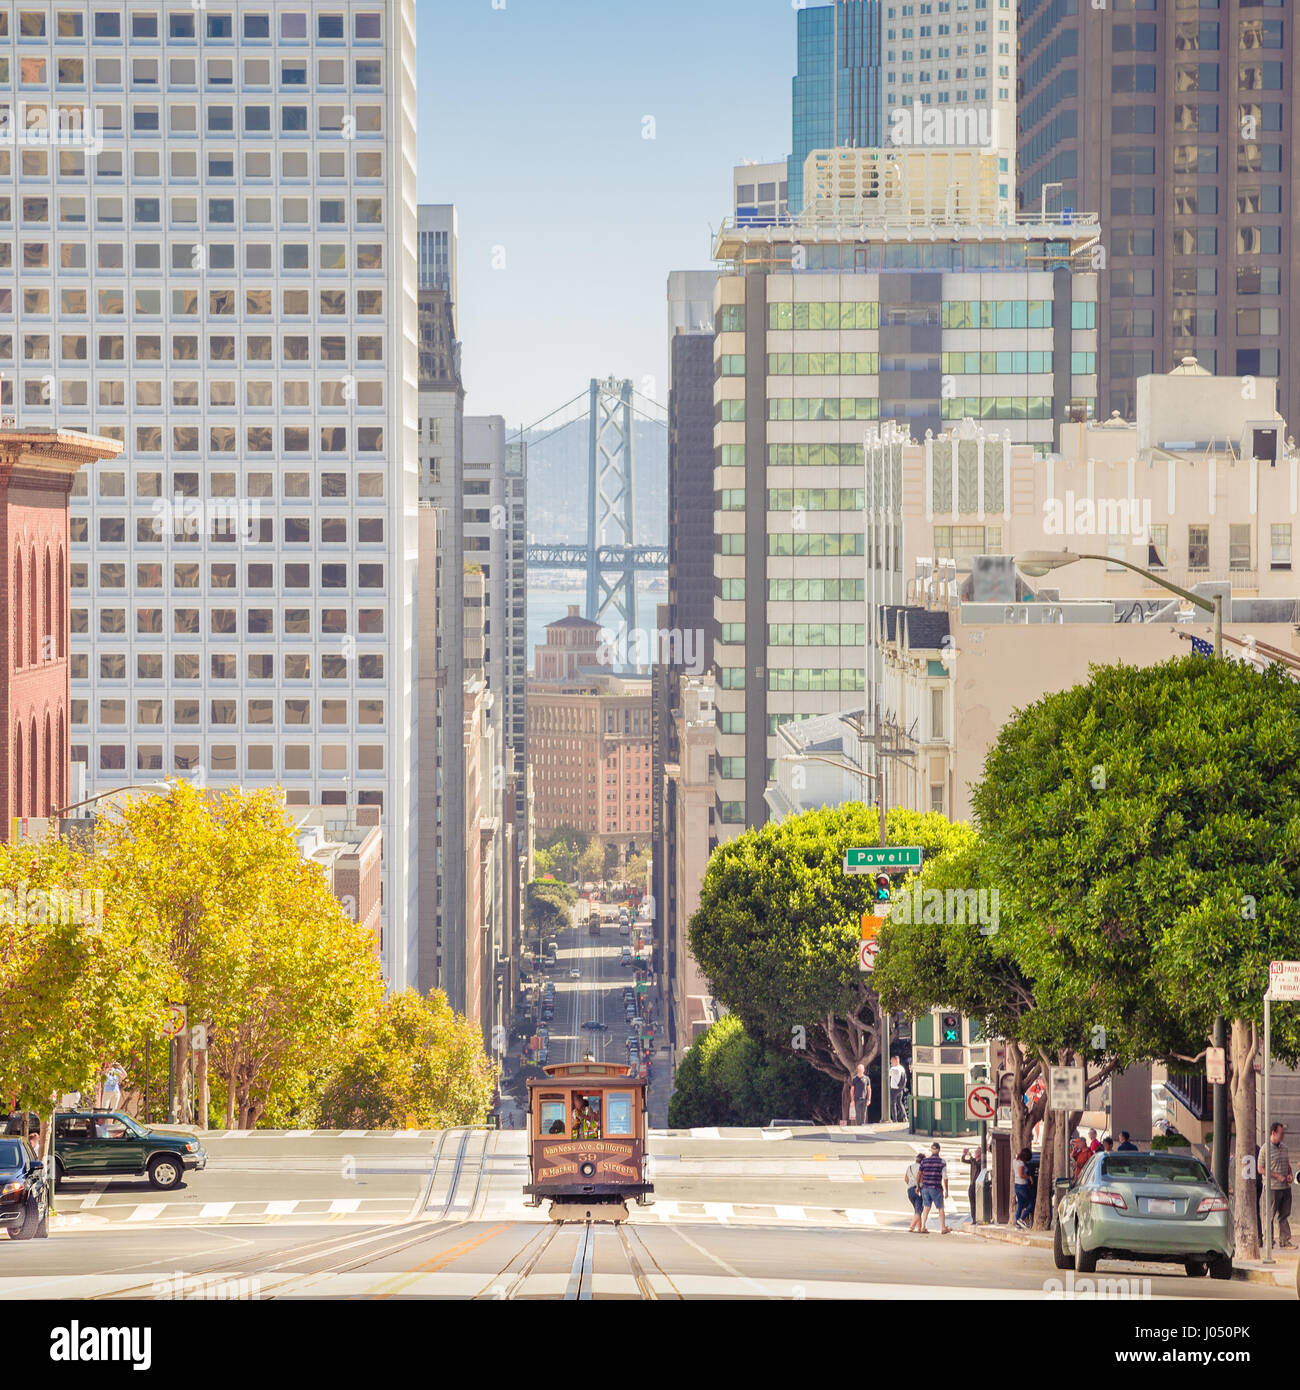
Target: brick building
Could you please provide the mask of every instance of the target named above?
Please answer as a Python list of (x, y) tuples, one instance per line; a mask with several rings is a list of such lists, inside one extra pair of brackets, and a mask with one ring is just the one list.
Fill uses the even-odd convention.
[(72, 431), (0, 429), (0, 536), (3, 540), (5, 613), (0, 684), (0, 710), (5, 736), (0, 755), (0, 796), (5, 807), (0, 840), (10, 841), (16, 819), (48, 815), (69, 801), (69, 500), (75, 474), (83, 465), (118, 456), (122, 446), (118, 442)]
[(619, 845), (647, 843), (652, 826), (651, 678), (618, 670), (603, 662), (599, 624), (581, 617), (574, 606), (566, 617), (547, 626), (547, 642), (536, 648), (535, 673), (527, 693), (528, 755), (534, 778), (536, 831), (568, 827)]

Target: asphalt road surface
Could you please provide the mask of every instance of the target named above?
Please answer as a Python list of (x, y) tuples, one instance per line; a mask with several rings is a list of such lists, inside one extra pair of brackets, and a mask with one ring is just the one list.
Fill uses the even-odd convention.
[[(957, 1201), (949, 1235), (910, 1233), (901, 1177), (913, 1147), (905, 1138), (850, 1131), (793, 1131), (771, 1139), (752, 1131), (652, 1135), (654, 1201), (622, 1227), (555, 1224), (524, 1204), (525, 1159), (523, 1133), (455, 1130), (442, 1133), (215, 1134), (206, 1139), (211, 1164), (176, 1193), (159, 1193), (136, 1181), (68, 1182), (59, 1193), (54, 1234), (46, 1241), (0, 1241), (0, 1297), (151, 1298), (155, 1297), (554, 1299), (867, 1299), (1060, 1299), (1062, 1280), (1047, 1251), (981, 1239), (964, 1232), (964, 1201)], [(1189, 1278), (1164, 1266), (1102, 1264), (1100, 1277), (1125, 1281), (1119, 1296), (1208, 1300), (1295, 1300), (1294, 1289)], [(603, 994), (597, 974), (572, 991), (573, 1018)]]

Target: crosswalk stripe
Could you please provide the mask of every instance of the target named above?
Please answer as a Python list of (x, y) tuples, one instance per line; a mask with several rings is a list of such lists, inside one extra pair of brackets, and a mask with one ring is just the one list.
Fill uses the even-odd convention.
[(199, 1214), (200, 1219), (218, 1218), (227, 1216), (233, 1211), (235, 1203), (231, 1201), (225, 1202), (212, 1202), (204, 1204)]
[(167, 1203), (158, 1203), (150, 1205), (143, 1205), (135, 1207), (131, 1213), (126, 1219), (131, 1222), (146, 1221), (154, 1219), (161, 1214)]
[(361, 1203), (359, 1198), (349, 1198), (347, 1199), (334, 1199), (327, 1210), (331, 1214), (343, 1214), (356, 1212), (360, 1207)]
[(266, 1215), (289, 1215), (293, 1213), (299, 1204), (298, 1198), (289, 1200), (274, 1200), (266, 1203)]

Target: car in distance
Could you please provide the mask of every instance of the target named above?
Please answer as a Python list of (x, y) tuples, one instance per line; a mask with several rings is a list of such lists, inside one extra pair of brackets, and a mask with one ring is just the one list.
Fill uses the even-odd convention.
[(568, 972), (569, 978), (576, 979), (581, 978), (581, 969), (575, 966), (570, 968)]
[(161, 1130), (142, 1126), (125, 1113), (109, 1111), (56, 1113), (54, 1124), (54, 1155), (58, 1180), (111, 1175), (147, 1175), (153, 1187), (166, 1190), (180, 1185), (187, 1170), (199, 1171), (206, 1167), (207, 1154), (195, 1136), (178, 1130)]
[(49, 1234), (48, 1223), (50, 1200), (44, 1166), (22, 1137), (0, 1137), (0, 1223), (12, 1239), (46, 1238)]
[(607, 1031), (608, 1025), (603, 1022), (598, 1020), (587, 1020), (580, 1025), (582, 1029), (590, 1031)]
[(1181, 1263), (1190, 1277), (1232, 1278), (1233, 1226), (1229, 1200), (1197, 1157), (1170, 1153), (1096, 1153), (1073, 1181), (1063, 1178), (1056, 1183), (1056, 1222), (1053, 1253), (1056, 1266), (1091, 1274), (1099, 1259)]
[(627, 946), (623, 946), (620, 962), (620, 966), (630, 966), (631, 962), (630, 948)]

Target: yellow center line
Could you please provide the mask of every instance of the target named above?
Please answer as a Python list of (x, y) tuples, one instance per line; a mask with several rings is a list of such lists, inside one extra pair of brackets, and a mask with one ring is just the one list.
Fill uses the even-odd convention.
[(421, 1274), (440, 1270), (509, 1228), (509, 1223), (498, 1223), (487, 1231), (464, 1241), (408, 1271), (408, 1277), (392, 1281), (376, 1298), (385, 1299), (415, 1283)]

